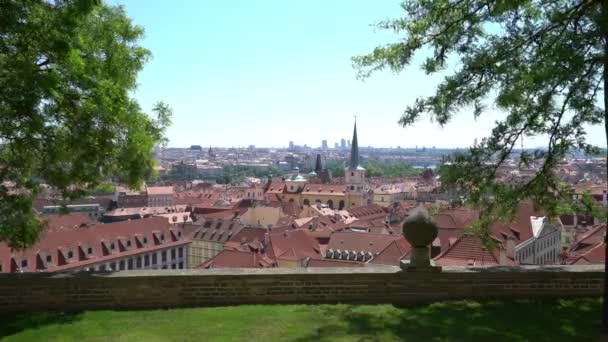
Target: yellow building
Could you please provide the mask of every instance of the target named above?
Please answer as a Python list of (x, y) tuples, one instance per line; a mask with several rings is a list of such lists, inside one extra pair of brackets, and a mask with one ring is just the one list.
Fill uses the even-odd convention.
[(359, 156), (357, 132), (355, 123), (351, 147), (351, 151), (349, 163), (345, 170), (345, 184), (325, 184), (307, 183), (306, 179), (299, 174), (299, 168), (294, 169), (294, 173), (291, 177), (280, 183), (274, 182), (269, 185), (266, 194), (275, 194), (284, 202), (295, 202), (300, 206), (320, 204), (324, 204), (333, 209), (344, 209), (356, 206), (366, 205), (372, 202), (369, 193), (369, 186), (366, 181), (365, 176), (365, 169), (359, 165)]

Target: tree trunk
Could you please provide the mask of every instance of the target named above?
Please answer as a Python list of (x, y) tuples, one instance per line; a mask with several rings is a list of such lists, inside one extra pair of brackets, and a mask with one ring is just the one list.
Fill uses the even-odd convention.
[[(604, 114), (604, 120), (606, 143), (607, 152), (606, 159), (606, 170), (608, 174), (608, 23), (608, 1), (604, 0), (601, 4), (601, 9), (602, 13), (601, 17), (602, 22), (599, 26), (602, 31), (604, 39), (603, 73), (603, 84)], [(604, 279), (603, 304), (602, 327), (604, 334), (608, 334), (608, 231), (604, 237), (605, 249), (604, 272), (605, 272)]]

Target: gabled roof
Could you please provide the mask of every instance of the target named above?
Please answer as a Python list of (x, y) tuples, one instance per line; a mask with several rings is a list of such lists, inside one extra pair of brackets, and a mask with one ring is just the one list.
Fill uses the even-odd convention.
[(583, 254), (577, 257), (569, 263), (573, 265), (590, 264), (604, 264), (606, 255), (605, 250), (606, 246), (604, 242), (602, 242), (597, 244), (593, 247), (588, 250)]
[(455, 208), (444, 210), (437, 214), (432, 217), (433, 222), (437, 225), (439, 229), (464, 229), (479, 218), (479, 213), (480, 212), (464, 208)]
[(443, 266), (456, 265), (465, 266), (469, 265), (473, 266), (498, 265), (499, 261), (498, 250), (489, 251), (478, 237), (467, 235), (462, 235), (446, 250), (436, 257), (434, 259), (435, 263)]
[(318, 242), (303, 231), (299, 230), (286, 230), (279, 233), (271, 233), (269, 236), (269, 241), (268, 254), (271, 258), (298, 261), (308, 257), (312, 259), (319, 259), (322, 257)]
[(337, 232), (331, 235), (327, 248), (335, 251), (338, 250), (344, 251), (345, 250), (357, 252), (371, 253), (373, 255), (377, 255), (382, 251), (390, 244), (394, 241), (404, 238), (403, 237), (392, 235), (353, 232)]
[(267, 256), (258, 253), (232, 250), (223, 250), (212, 258), (194, 268), (198, 269), (221, 268), (263, 268), (274, 267), (276, 266), (276, 262)]
[[(36, 262), (37, 256), (50, 254), (53, 258), (53, 262), (42, 271), (60, 271), (89, 266), (93, 264), (127, 256), (146, 252), (158, 249), (181, 245), (191, 242), (182, 233), (174, 229), (164, 217), (151, 217), (142, 219), (79, 227), (74, 229), (45, 231), (40, 237), (38, 242), (25, 251), (13, 251), (5, 243), (0, 243), (0, 261), (3, 265), (3, 272), (11, 271), (7, 266), (12, 259), (19, 260), (28, 259), (28, 271), (36, 271)], [(66, 256), (70, 250), (75, 256), (66, 263), (54, 258), (59, 255)], [(78, 254), (78, 249), (83, 247), (92, 249), (92, 254), (84, 256)], [(143, 245), (137, 244), (138, 236), (147, 236), (147, 244)], [(126, 249), (127, 241), (131, 241), (132, 248)], [(152, 236), (163, 236), (161, 240)], [(113, 243), (115, 247), (112, 251), (110, 247)], [(177, 231), (174, 235), (172, 231)], [(124, 243), (120, 242), (121, 238)]]
[(399, 266), (402, 259), (406, 258), (410, 254), (411, 250), (411, 246), (406, 240), (402, 237), (398, 239), (393, 241), (377, 255), (369, 261), (369, 263), (386, 265), (390, 265)]
[(366, 266), (364, 262), (345, 260), (320, 259), (311, 259), (304, 267), (361, 267)]
[(370, 204), (368, 205), (360, 206), (348, 208), (347, 211), (354, 216), (359, 219), (368, 219), (381, 218), (386, 216), (389, 211), (385, 208), (376, 204)]

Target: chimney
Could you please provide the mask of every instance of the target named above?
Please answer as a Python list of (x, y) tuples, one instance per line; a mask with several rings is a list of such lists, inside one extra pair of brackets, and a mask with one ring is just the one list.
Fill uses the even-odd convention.
[(270, 240), (269, 239), (269, 232), (267, 231), (264, 235), (264, 247), (266, 248), (269, 244)]
[(499, 256), (499, 261), (498, 259), (499, 265), (508, 265), (509, 263), (509, 259), (507, 255), (507, 248), (506, 250), (503, 246), (499, 246), (498, 248)]

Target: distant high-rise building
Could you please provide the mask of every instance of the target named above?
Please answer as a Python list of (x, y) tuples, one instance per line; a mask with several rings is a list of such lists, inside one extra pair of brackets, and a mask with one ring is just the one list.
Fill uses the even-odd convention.
[(347, 140), (347, 147), (350, 148), (351, 148), (351, 140)]
[(289, 141), (289, 149), (292, 150), (293, 150), (295, 146), (294, 147), (294, 143), (293, 141)]
[(334, 144), (334, 148), (337, 149), (339, 148), (339, 145), (336, 141)]
[(343, 137), (340, 142), (340, 147), (343, 149), (347, 148), (346, 147), (346, 141)]
[(328, 148), (328, 145), (327, 140), (322, 140), (321, 148), (325, 150), (329, 149)]

